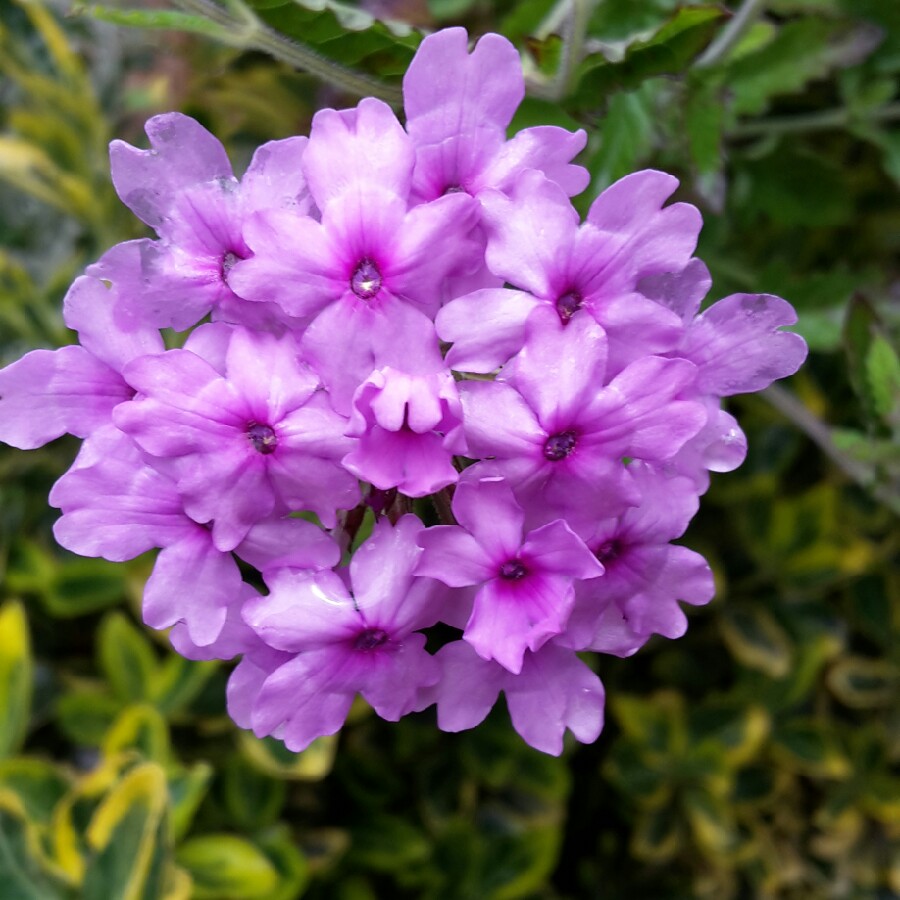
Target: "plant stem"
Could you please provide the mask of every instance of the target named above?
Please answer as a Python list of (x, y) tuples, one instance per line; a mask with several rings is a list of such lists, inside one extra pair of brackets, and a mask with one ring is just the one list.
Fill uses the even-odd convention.
[(237, 10), (237, 15), (233, 15), (213, 0), (175, 0), (176, 4), (182, 9), (202, 16), (230, 31), (237, 26), (238, 30), (234, 40), (229, 42), (239, 47), (264, 51), (275, 58), (312, 75), (349, 93), (359, 96), (376, 96), (397, 107), (403, 104), (401, 88), (388, 85), (381, 81), (343, 66), (325, 57), (319, 53), (280, 34), (263, 23), (242, 3), (228, 0), (228, 7)]
[(872, 494), (878, 501), (896, 512), (900, 512), (900, 502), (894, 492), (884, 488), (877, 483), (876, 472), (874, 468), (851, 457), (839, 449), (835, 444), (828, 426), (811, 412), (791, 393), (778, 385), (772, 385), (761, 392), (761, 396), (800, 430), (847, 476)]
[(744, 0), (744, 2), (728, 23), (719, 33), (694, 64), (695, 69), (709, 67), (719, 62), (733, 47), (740, 39), (748, 28), (762, 11), (766, 0)]
[[(848, 108), (839, 108), (803, 115), (773, 117), (740, 124), (728, 131), (728, 138), (744, 138), (833, 129), (846, 127), (859, 115)], [(890, 103), (872, 110), (865, 115), (865, 121), (887, 122), (900, 120), (900, 103)]]

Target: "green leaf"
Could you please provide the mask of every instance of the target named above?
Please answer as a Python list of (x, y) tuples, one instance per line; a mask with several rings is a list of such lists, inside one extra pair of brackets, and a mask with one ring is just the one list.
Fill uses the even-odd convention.
[(98, 559), (88, 559), (65, 553), (58, 555), (52, 554), (34, 540), (16, 541), (7, 576), (7, 586), (10, 591), (36, 596), (51, 615), (60, 618), (69, 618), (84, 615), (120, 602), (125, 595), (125, 575), (123, 566)]
[(663, 863), (671, 859), (679, 851), (683, 838), (681, 824), (671, 805), (662, 808), (648, 810), (641, 813), (632, 835), (631, 848), (635, 856), (639, 859), (654, 863)]
[(436, 20), (441, 21), (457, 18), (467, 13), (475, 4), (476, 0), (427, 0), (427, 6), (430, 13)]
[(74, 894), (48, 872), (42, 864), (42, 854), (39, 835), (35, 826), (29, 819), (21, 800), (13, 792), (0, 788), (0, 888), (4, 900), (74, 900)]
[(704, 175), (720, 172), (725, 161), (722, 149), (722, 139), (725, 123), (725, 105), (723, 101), (723, 88), (718, 79), (707, 77), (701, 72), (688, 79), (685, 112), (685, 127), (691, 158), (699, 174)]
[(224, 773), (223, 786), (223, 794), (224, 804), (230, 818), (241, 830), (252, 831), (272, 825), (278, 819), (286, 798), (285, 782), (262, 774), (236, 754), (230, 758)]
[(705, 790), (695, 789), (685, 792), (683, 803), (689, 825), (695, 841), (708, 854), (715, 856), (722, 856), (734, 850), (739, 841), (739, 837), (729, 803)]
[(844, 324), (844, 347), (847, 357), (850, 380), (869, 422), (873, 424), (881, 418), (879, 411), (892, 399), (886, 392), (895, 378), (893, 352), (889, 346), (873, 352), (873, 348), (878, 340), (888, 344), (882, 335), (883, 327), (876, 311), (866, 298), (857, 293), (853, 298), (848, 308)]
[(188, 832), (198, 808), (205, 797), (214, 771), (211, 765), (202, 761), (196, 763), (188, 769), (179, 767), (168, 772), (172, 833), (176, 840), (181, 838)]
[(196, 33), (228, 43), (232, 42), (232, 32), (205, 17), (171, 10), (148, 10), (137, 8), (118, 8), (95, 4), (76, 4), (72, 10), (75, 15), (87, 15), (98, 20), (121, 26), (149, 29), (175, 30)]
[(872, 709), (889, 705), (897, 696), (897, 692), (900, 688), (900, 671), (887, 660), (848, 656), (838, 660), (828, 672), (827, 681), (829, 687), (838, 699), (847, 706), (858, 709)]
[(792, 644), (785, 630), (765, 608), (758, 604), (753, 605), (732, 603), (722, 613), (720, 621), (723, 637), (729, 649), (742, 664), (762, 672), (772, 678), (783, 678), (790, 671), (792, 660)]
[(102, 747), (105, 755), (112, 757), (127, 750), (137, 750), (143, 758), (164, 764), (170, 760), (170, 741), (167, 723), (158, 710), (147, 704), (133, 704), (122, 711), (105, 736)]
[(108, 900), (121, 897), (130, 900), (154, 900), (161, 896), (165, 879), (166, 841), (165, 819), (168, 797), (166, 780), (162, 768), (154, 763), (144, 763), (130, 770), (109, 792), (92, 816), (86, 835), (90, 853), (80, 900)]
[(900, 425), (897, 413), (900, 402), (900, 357), (887, 340), (881, 334), (876, 334), (869, 346), (865, 361), (866, 377), (875, 412), (887, 424), (893, 423)]
[(379, 872), (397, 872), (428, 860), (431, 851), (430, 844), (422, 830), (401, 817), (374, 813), (365, 822), (353, 830), (353, 839), (348, 856), (359, 866)]
[(8, 601), (0, 611), (0, 757), (8, 756), (16, 752), (22, 745), (29, 726), (34, 678), (29, 631), (24, 608), (19, 601)]
[(327, 776), (332, 771), (337, 745), (337, 735), (324, 736), (317, 739), (305, 750), (299, 753), (295, 753), (287, 749), (282, 742), (272, 738), (257, 739), (251, 732), (241, 731), (238, 737), (240, 749), (245, 758), (262, 773), (274, 777), (305, 781), (317, 781)]
[(122, 702), (110, 696), (102, 690), (96, 687), (92, 689), (80, 688), (66, 693), (59, 697), (56, 710), (57, 720), (61, 729), (68, 739), (80, 745), (99, 747), (105, 735), (122, 708)]
[(602, 100), (617, 89), (632, 90), (649, 78), (682, 73), (702, 50), (715, 32), (725, 12), (719, 6), (693, 6), (680, 8), (660, 29), (647, 40), (637, 40), (628, 44), (621, 59), (611, 60), (601, 52), (589, 54), (577, 69), (575, 81), (577, 87), (571, 101), (579, 109), (596, 109)]
[(309, 865), (305, 856), (297, 847), (296, 841), (288, 828), (282, 825), (259, 834), (258, 843), (278, 872), (279, 878), (279, 885), (266, 900), (294, 900), (302, 894), (310, 879)]
[(156, 655), (150, 643), (123, 613), (117, 611), (109, 613), (100, 624), (97, 640), (99, 666), (104, 673), (115, 695), (125, 702), (153, 699), (154, 683), (157, 667)]
[(592, 177), (591, 188), (600, 191), (625, 175), (639, 168), (639, 162), (652, 148), (655, 131), (655, 118), (653, 111), (655, 96), (654, 85), (644, 84), (640, 90), (615, 94), (611, 99), (599, 130), (600, 141), (598, 150), (587, 163)]
[(789, 766), (804, 774), (821, 777), (840, 778), (847, 777), (852, 771), (850, 762), (838, 747), (829, 725), (813, 721), (795, 719), (778, 728), (773, 737), (773, 745), (777, 755)]
[(775, 97), (799, 92), (812, 80), (826, 76), (832, 69), (855, 62), (873, 48), (871, 28), (858, 23), (808, 16), (788, 22), (777, 31), (771, 41), (756, 52), (745, 54), (726, 68), (729, 90), (732, 94), (733, 109), (739, 115), (758, 115), (764, 112)]
[(31, 820), (44, 825), (49, 823), (56, 805), (71, 787), (71, 778), (62, 768), (44, 760), (30, 757), (18, 757), (0, 760), (0, 791), (9, 790), (19, 798), (26, 813)]
[(215, 834), (206, 834), (189, 839), (180, 845), (176, 852), (176, 859), (191, 875), (193, 882), (193, 899), (198, 900), (267, 900), (278, 887), (279, 877), (277, 869), (260, 849), (246, 840), (227, 833)]
[(164, 662), (157, 668), (152, 678), (151, 694), (154, 704), (167, 716), (182, 712), (202, 691), (219, 667), (217, 661), (192, 661), (173, 653), (168, 655)]

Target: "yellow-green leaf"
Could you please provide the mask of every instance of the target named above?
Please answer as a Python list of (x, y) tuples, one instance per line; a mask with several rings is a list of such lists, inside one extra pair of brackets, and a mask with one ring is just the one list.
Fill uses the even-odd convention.
[(766, 609), (759, 605), (743, 605), (733, 604), (723, 611), (720, 623), (724, 640), (733, 654), (742, 664), (763, 672), (773, 678), (783, 678), (790, 670), (792, 658), (792, 648), (790, 640), (784, 629)]
[(0, 757), (14, 754), (22, 745), (29, 723), (33, 684), (33, 667), (28, 626), (24, 608), (19, 601), (10, 601), (0, 611)]
[(165, 871), (161, 864), (165, 849), (165, 817), (168, 799), (166, 779), (162, 768), (154, 763), (144, 763), (130, 770), (104, 799), (94, 814), (87, 830), (87, 842), (93, 853), (85, 874), (82, 900), (154, 900), (162, 893)]
[(278, 886), (279, 879), (277, 870), (265, 854), (248, 841), (230, 834), (206, 834), (185, 841), (178, 849), (176, 856), (178, 863), (186, 869), (193, 879), (195, 900), (267, 900)]

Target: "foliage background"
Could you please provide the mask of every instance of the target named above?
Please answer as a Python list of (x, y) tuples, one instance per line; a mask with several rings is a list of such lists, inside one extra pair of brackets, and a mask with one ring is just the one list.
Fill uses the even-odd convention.
[(699, 253), (712, 268), (715, 298), (737, 291), (778, 293), (795, 303), (812, 354), (791, 382), (732, 404), (751, 441), (748, 462), (735, 473), (718, 476), (684, 542), (711, 559), (719, 591), (710, 607), (690, 610), (690, 631), (680, 642), (653, 641), (633, 659), (597, 661), (609, 696), (607, 729), (594, 746), (570, 745), (560, 760), (532, 751), (513, 733), (502, 707), (473, 733), (441, 735), (428, 712), (389, 726), (357, 708), (344, 732), (297, 755), (233, 728), (223, 710), (227, 665), (185, 662), (139, 623), (139, 598), (149, 561), (118, 565), (71, 556), (54, 545), (46, 494), (77, 448), (67, 439), (28, 454), (0, 448), (0, 894), (4, 900), (207, 898), (250, 900), (409, 898), (890, 898), (900, 896), (900, 488), (900, 5), (882, 0), (747, 0), (743, 6), (658, 0), (602, 0), (588, 7), (537, 0), (376, 0), (361, 8), (322, 0), (255, 0), (256, 14), (235, 0), (213, 7), (200, 0), (137, 9), (47, 7), (34, 0), (0, 0), (0, 361), (68, 342), (59, 303), (70, 281), (109, 245), (142, 233), (109, 184), (106, 144), (113, 136), (140, 143), (146, 117), (174, 107), (197, 117), (226, 143), (239, 172), (257, 143), (306, 131), (316, 107), (355, 103), (355, 97), (295, 69), (304, 46), (372, 76), (391, 97), (424, 29), (461, 22), (475, 34), (498, 29), (524, 49), (532, 90), (513, 128), (541, 122), (588, 127), (591, 185), (582, 206), (614, 179), (641, 166), (661, 167), (681, 177), (679, 197), (699, 205), (706, 222)]

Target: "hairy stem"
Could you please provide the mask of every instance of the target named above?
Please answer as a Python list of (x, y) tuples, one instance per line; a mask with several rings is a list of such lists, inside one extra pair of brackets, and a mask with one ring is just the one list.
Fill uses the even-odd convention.
[(201, 15), (230, 32), (234, 31), (234, 37), (228, 41), (240, 47), (260, 50), (347, 92), (359, 96), (376, 96), (395, 106), (402, 105), (402, 94), (401, 89), (345, 67), (327, 58), (315, 51), (280, 34), (263, 23), (241, 2), (227, 0), (225, 8), (213, 0), (175, 0), (176, 4), (185, 11)]

